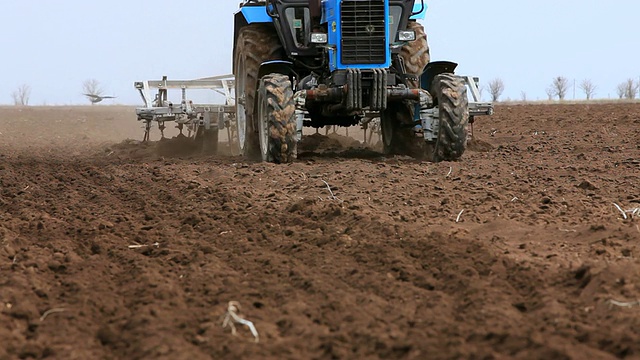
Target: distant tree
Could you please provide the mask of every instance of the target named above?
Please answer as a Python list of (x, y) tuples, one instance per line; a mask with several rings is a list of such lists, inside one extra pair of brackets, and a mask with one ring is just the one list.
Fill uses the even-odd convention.
[(624, 98), (631, 100), (635, 99), (637, 93), (640, 86), (640, 84), (633, 79), (628, 79), (626, 82), (622, 83), (624, 86)]
[(12, 93), (13, 102), (14, 100), (14, 105), (19, 106), (28, 106), (30, 101), (31, 89), (29, 85), (25, 84), (24, 84), (20, 86)]
[(616, 94), (617, 94), (619, 99), (624, 99), (626, 91), (626, 83), (620, 83), (616, 88)]
[(555, 95), (555, 92), (552, 86), (550, 86), (546, 88), (545, 91), (548, 97), (548, 100), (551, 101), (552, 101)]
[(594, 85), (592, 81), (588, 79), (586, 79), (582, 81), (580, 85), (580, 89), (585, 93), (586, 99), (586, 100), (590, 100), (592, 99), (594, 94), (597, 87), (598, 86)]
[(98, 103), (106, 99), (112, 99), (116, 97), (112, 96), (107, 96), (103, 95), (104, 91), (99, 81), (95, 79), (88, 79), (83, 82), (83, 93), (91, 103), (93, 105)]
[(562, 76), (559, 76), (555, 78), (554, 77), (551, 87), (553, 90), (553, 95), (558, 97), (559, 100), (564, 100), (566, 96), (567, 92), (569, 88), (569, 82), (567, 78)]
[(89, 96), (101, 96), (104, 92), (104, 91), (99, 81), (95, 79), (88, 79), (84, 81), (82, 86), (83, 94)]
[(523, 102), (527, 102), (527, 93), (525, 91), (521, 91), (521, 101)]
[(491, 80), (488, 85), (488, 89), (491, 97), (492, 102), (497, 102), (504, 91), (505, 86), (503, 82), (500, 78), (496, 78), (496, 79)]

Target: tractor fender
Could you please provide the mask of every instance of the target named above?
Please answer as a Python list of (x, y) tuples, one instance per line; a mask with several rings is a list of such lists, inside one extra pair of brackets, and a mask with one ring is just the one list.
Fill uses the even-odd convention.
[[(292, 62), (283, 60), (273, 60), (264, 62), (260, 65), (257, 78), (258, 84), (255, 89), (259, 89), (259, 83), (262, 78), (266, 75), (274, 73), (285, 75), (289, 77), (291, 84), (295, 87), (294, 83), (294, 79), (298, 77), (297, 73), (294, 71)], [(258, 105), (258, 96), (255, 96), (254, 101), (254, 109), (256, 109)], [(256, 126), (255, 122), (253, 126)], [(255, 121), (255, 118), (252, 120)]]
[(433, 81), (436, 76), (443, 73), (453, 73), (458, 65), (458, 64), (453, 62), (447, 61), (435, 61), (427, 64), (423, 73), (420, 77), (420, 87), (425, 90), (429, 92)]
[(293, 85), (294, 81), (294, 78), (298, 78), (298, 74), (295, 72), (293, 63), (289, 61), (283, 60), (271, 60), (273, 61), (268, 61), (261, 64), (258, 73), (257, 79), (259, 80), (264, 76), (272, 73), (276, 73), (285, 75), (289, 77)]

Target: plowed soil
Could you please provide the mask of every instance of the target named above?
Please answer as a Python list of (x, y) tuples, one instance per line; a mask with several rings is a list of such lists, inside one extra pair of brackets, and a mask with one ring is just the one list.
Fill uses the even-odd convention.
[[(640, 161), (640, 103), (603, 104), (498, 106), (493, 117), (477, 119), (474, 141), (461, 161), (432, 164), (401, 157), (385, 157), (345, 136), (321, 133), (306, 137), (298, 161), (287, 165), (256, 163), (226, 155), (204, 156), (174, 139), (141, 144), (142, 131), (132, 109), (106, 106), (55, 108), (0, 108), (0, 359), (405, 359), (640, 359), (640, 210)], [(222, 325), (230, 300), (241, 304), (239, 315), (254, 323), (260, 337), (257, 343), (246, 326), (237, 323), (237, 335)], [(351, 136), (362, 138), (359, 129), (351, 128)]]

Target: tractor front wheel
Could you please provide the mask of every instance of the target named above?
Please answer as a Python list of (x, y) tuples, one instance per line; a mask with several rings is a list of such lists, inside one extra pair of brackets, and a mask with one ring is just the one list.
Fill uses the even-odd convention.
[(297, 145), (294, 95), (291, 82), (288, 76), (279, 74), (268, 74), (261, 79), (257, 98), (255, 118), (258, 123), (261, 158), (265, 161), (277, 163), (285, 163), (292, 162), (297, 154)]
[(428, 158), (433, 162), (458, 160), (462, 156), (466, 149), (467, 143), (467, 127), (469, 120), (469, 112), (468, 105), (467, 88), (463, 79), (451, 73), (444, 73), (436, 76), (432, 84), (431, 89), (432, 95), (437, 104), (439, 112), (439, 127), (437, 139), (434, 143), (428, 144)]
[(413, 143), (423, 140), (416, 137), (412, 127), (413, 115), (409, 104), (404, 102), (397, 103), (390, 103), (387, 109), (385, 109), (381, 115), (381, 131), (384, 155), (408, 155), (414, 157), (421, 157), (420, 153), (421, 149), (416, 150)]

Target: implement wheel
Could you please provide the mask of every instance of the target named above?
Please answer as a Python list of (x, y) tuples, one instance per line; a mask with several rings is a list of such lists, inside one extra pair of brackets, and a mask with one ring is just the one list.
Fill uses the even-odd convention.
[(276, 163), (286, 163), (291, 162), (296, 158), (297, 147), (295, 109), (294, 95), (291, 82), (288, 76), (279, 74), (268, 74), (261, 79), (258, 94), (255, 118), (258, 123), (261, 160)]

